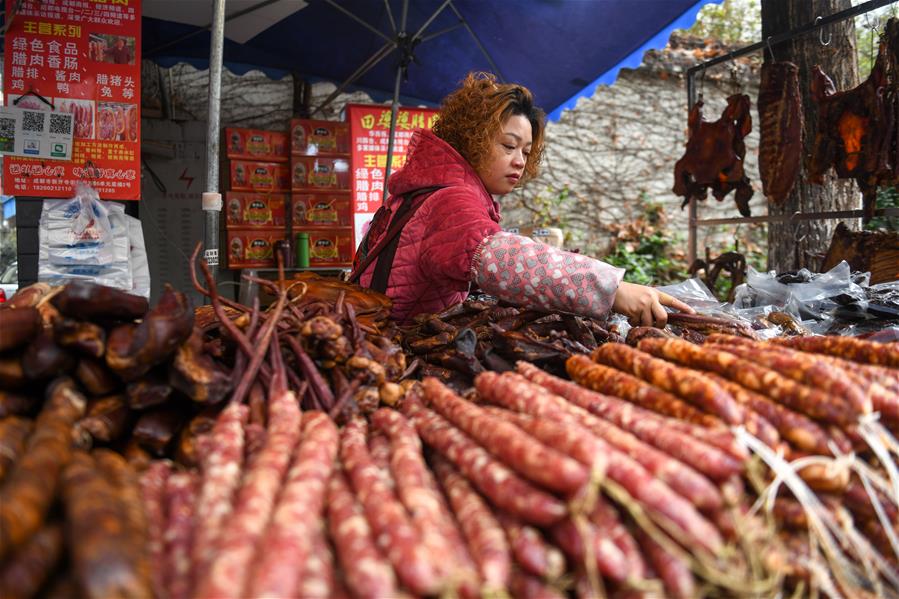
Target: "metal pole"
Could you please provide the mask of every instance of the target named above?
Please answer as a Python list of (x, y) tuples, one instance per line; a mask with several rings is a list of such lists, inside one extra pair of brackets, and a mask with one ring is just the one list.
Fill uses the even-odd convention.
[(214, 4), (209, 67), (208, 117), (207, 138), (207, 167), (206, 186), (207, 192), (203, 199), (203, 208), (205, 212), (205, 251), (204, 256), (215, 280), (217, 280), (219, 257), (219, 220), (222, 203), (219, 191), (219, 161), (220, 127), (221, 84), (223, 53), (225, 10), (226, 0), (215, 0)]
[[(688, 264), (693, 265), (697, 258), (697, 221), (698, 215), (696, 198), (689, 199), (688, 210)], [(696, 101), (695, 76), (693, 71), (688, 71), (687, 78), (688, 112), (692, 109)]]
[[(402, 56), (399, 65), (398, 63), (391, 113), (391, 117), (388, 142), (388, 149), (383, 188), (382, 193), (382, 203), (386, 201), (388, 194), (388, 181), (391, 170), (391, 166), (394, 149), (394, 140), (396, 124), (398, 114), (400, 90), (404, 66)], [(406, 30), (408, 7), (408, 0), (404, 0), (403, 4), (400, 28), (398, 35), (398, 40), (406, 36)]]

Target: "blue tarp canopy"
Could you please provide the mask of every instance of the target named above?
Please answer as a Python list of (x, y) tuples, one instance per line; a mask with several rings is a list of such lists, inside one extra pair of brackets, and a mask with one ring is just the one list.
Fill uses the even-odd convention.
[[(718, 0), (408, 0), (407, 37), (421, 32), (417, 42), (390, 50), (402, 22), (403, 0), (267, 0), (262, 7), (227, 21), (224, 51), (225, 66), (238, 74), (256, 67), (277, 78), (291, 71), (309, 79), (345, 83), (366, 66), (371, 67), (350, 82), (348, 89), (364, 89), (379, 101), (392, 97), (403, 55), (411, 59), (401, 79), (401, 101), (435, 105), (471, 70), (495, 71), (502, 79), (524, 84), (534, 92), (538, 103), (556, 119), (564, 108), (572, 108), (579, 97), (592, 95), (597, 84), (613, 82), (620, 68), (638, 66), (646, 49), (663, 47), (673, 29), (691, 27), (701, 6)], [(202, 27), (211, 20), (211, 3), (198, 0), (144, 0), (142, 49), (145, 57), (165, 66), (186, 61), (204, 69), (210, 53), (210, 34)], [(257, 0), (229, 0), (225, 15), (233, 16), (261, 3)]]

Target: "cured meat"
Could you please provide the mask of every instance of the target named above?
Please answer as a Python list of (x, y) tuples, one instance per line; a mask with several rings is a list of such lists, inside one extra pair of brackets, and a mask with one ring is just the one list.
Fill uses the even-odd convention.
[(635, 538), (622, 522), (616, 509), (601, 495), (596, 498), (594, 507), (589, 516), (590, 520), (604, 536), (608, 536), (623, 554), (627, 565), (627, 573), (628, 579), (634, 581), (647, 578), (649, 570)]
[[(596, 470), (598, 465), (606, 469), (606, 464), (597, 460), (595, 456), (617, 450), (631, 457), (673, 489), (702, 509), (716, 509), (722, 505), (722, 497), (714, 485), (693, 468), (643, 443), (630, 434), (601, 419), (546, 392), (542, 388), (515, 380), (505, 375), (496, 386), (500, 389), (508, 389), (512, 384), (520, 396), (545, 404), (543, 409), (532, 409), (530, 415), (510, 413), (507, 417), (528, 432), (548, 444), (558, 447)], [(723, 466), (715, 462), (709, 467), (703, 463), (697, 464), (721, 477), (739, 470), (739, 465), (726, 459)], [(585, 453), (591, 445), (600, 448)], [(715, 457), (712, 453), (707, 461), (713, 461)]]
[[(233, 513), (224, 527), (217, 545), (217, 554), (206, 575), (195, 592), (198, 597), (241, 597), (248, 582), (249, 571), (260, 540), (273, 511), (277, 495), (299, 437), (302, 418), (298, 401), (294, 394), (279, 384), (269, 395), (268, 431), (264, 445), (247, 469), (236, 500)], [(273, 350), (277, 344), (272, 342)]]
[(25, 449), (26, 441), (32, 430), (33, 424), (32, 420), (15, 416), (0, 418), (0, 482), (2, 482), (5, 476)]
[(454, 464), (466, 478), (497, 506), (527, 522), (545, 526), (561, 519), (567, 512), (565, 504), (551, 495), (536, 488), (517, 474), (441, 416), (407, 397), (402, 406), (405, 415), (411, 419), (422, 439), (431, 447)]
[(165, 542), (164, 537), (167, 525), (166, 512), (166, 484), (172, 469), (171, 461), (163, 460), (155, 462), (146, 470), (142, 473), (140, 481), (143, 505), (147, 515), (148, 527), (147, 549), (153, 569), (151, 576), (155, 596), (166, 596), (164, 577), (165, 569), (159, 566), (165, 553)]
[(57, 523), (46, 525), (33, 535), (23, 547), (0, 567), (0, 593), (4, 599), (25, 599), (36, 596), (42, 585), (50, 577), (63, 554), (63, 528)]
[(727, 97), (727, 106), (719, 120), (712, 122), (703, 120), (702, 113), (703, 101), (699, 101), (691, 108), (688, 121), (689, 135), (685, 153), (675, 166), (673, 191), (677, 195), (684, 197), (683, 208), (692, 200), (704, 200), (710, 187), (715, 198), (720, 201), (732, 190), (736, 189), (735, 201), (742, 216), (750, 216), (749, 201), (753, 194), (752, 186), (744, 170), (745, 145), (744, 138), (751, 132), (750, 98), (742, 93)]
[(724, 389), (695, 371), (677, 367), (666, 361), (658, 359), (638, 350), (623, 344), (607, 343), (593, 352), (591, 358), (600, 363), (622, 370), (649, 382), (658, 387), (674, 394), (704, 410), (714, 414), (730, 425), (742, 424), (745, 418), (744, 411)]
[(435, 379), (427, 377), (424, 381), (425, 395), (434, 409), (508, 465), (531, 480), (549, 489), (563, 493), (574, 493), (588, 481), (589, 473), (581, 464), (564, 454), (537, 441), (513, 425), (496, 418), (477, 406), (459, 397)]
[(165, 533), (165, 553), (163, 563), (165, 568), (164, 575), (166, 592), (160, 596), (172, 599), (186, 599), (190, 596), (191, 572), (191, 544), (194, 537), (195, 503), (197, 496), (199, 477), (194, 473), (187, 471), (171, 474), (166, 483), (166, 507), (168, 515), (168, 521)]
[(76, 420), (83, 415), (86, 404), (85, 398), (77, 392), (71, 379), (60, 379), (48, 388), (48, 400), (38, 417), (21, 458), (16, 462), (0, 489), (0, 560), (11, 554), (13, 549), (23, 543), (40, 528), (55, 496), (60, 473), (72, 456), (71, 429)]
[(216, 545), (223, 526), (233, 510), (233, 497), (240, 482), (244, 451), (244, 425), (248, 416), (248, 406), (232, 402), (221, 412), (211, 433), (208, 451), (201, 451), (201, 467), (203, 476), (197, 500), (196, 511), (198, 518), (192, 549), (192, 556), (194, 584), (201, 580), (215, 556)]
[(536, 528), (527, 525), (505, 513), (499, 512), (497, 517), (505, 532), (511, 550), (516, 562), (521, 568), (534, 575), (546, 580), (554, 580), (563, 574), (565, 567), (564, 555), (555, 547), (546, 542)]
[(804, 336), (806, 337), (774, 338), (772, 342), (802, 351), (825, 354), (864, 364), (899, 368), (899, 346), (846, 337), (828, 336)]
[(799, 86), (798, 67), (791, 62), (765, 62), (761, 69), (760, 89), (757, 103), (760, 121), (759, 168), (764, 194), (770, 203), (781, 204), (785, 202), (793, 188), (800, 170), (803, 153), (804, 116)]
[(425, 463), (420, 439), (413, 425), (401, 414), (393, 409), (381, 408), (371, 415), (372, 424), (389, 436), (390, 468), (395, 481), (397, 494), (410, 514), (424, 543), (434, 555), (447, 556), (437, 564), (441, 574), (449, 582), (466, 579), (473, 580), (475, 576), (470, 558), (462, 549), (464, 545), (456, 524), (431, 472)]
[(333, 421), (323, 412), (311, 411), (303, 415), (303, 438), (298, 446), (286, 480), (279, 496), (277, 505), (260, 546), (263, 550), (258, 557), (249, 580), (249, 596), (283, 597), (290, 596), (297, 590), (300, 573), (295, 564), (304, 563), (312, 550), (312, 540), (322, 515), (328, 483), (331, 477), (339, 441), (339, 434)]
[[(848, 404), (833, 401), (827, 393), (798, 383), (770, 369), (759, 366), (749, 360), (742, 359), (725, 351), (708, 346), (699, 347), (691, 343), (677, 339), (644, 339), (640, 344), (640, 349), (656, 356), (666, 358), (686, 366), (715, 372), (749, 389), (765, 395), (786, 406), (804, 413), (813, 418), (840, 425), (849, 425), (855, 421), (855, 413)], [(806, 339), (800, 337), (792, 339)]]
[(575, 355), (566, 360), (566, 369), (571, 378), (580, 385), (598, 392), (619, 397), (661, 414), (709, 427), (723, 426), (723, 422), (714, 416), (704, 413), (693, 406), (682, 401), (673, 395), (633, 376), (603, 365), (597, 364), (585, 355)]
[(891, 19), (887, 25), (874, 66), (868, 78), (855, 88), (838, 92), (832, 80), (817, 66), (813, 69), (811, 86), (813, 99), (818, 105), (818, 125), (809, 166), (809, 180), (822, 184), (824, 175), (833, 167), (838, 177), (855, 179), (864, 197), (865, 218), (871, 218), (875, 209), (877, 186), (894, 184), (899, 176), (899, 165), (897, 161), (897, 113), (899, 98), (894, 89), (899, 48), (899, 21)]
[(511, 553), (503, 529), (490, 508), (468, 482), (447, 460), (437, 457), (433, 464), (435, 473), (447, 496), (464, 535), (469, 549), (484, 583), (484, 591), (500, 591), (507, 588), (511, 572)]
[(389, 562), (378, 549), (373, 532), (366, 519), (361, 507), (356, 499), (341, 468), (333, 473), (329, 486), (327, 509), (327, 518), (330, 534), (335, 546), (337, 557), (345, 572), (347, 584), (356, 595), (366, 599), (377, 599), (394, 596), (396, 592), (396, 580), (394, 572)]
[(342, 429), (339, 453), (353, 488), (363, 508), (368, 522), (401, 581), (415, 593), (432, 594), (439, 590), (439, 581), (434, 561), (438, 556), (430, 555), (421, 543), (420, 536), (405, 509), (392, 490), (384, 484), (383, 477), (378, 471), (372, 460), (366, 444), (367, 422), (360, 418), (354, 418)]

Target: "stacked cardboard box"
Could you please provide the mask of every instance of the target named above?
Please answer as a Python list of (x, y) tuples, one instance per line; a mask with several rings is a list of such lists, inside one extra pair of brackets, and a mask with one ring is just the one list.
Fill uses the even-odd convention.
[(305, 119), (292, 119), (290, 127), (290, 184), (292, 196), (292, 214), (293, 234), (307, 232), (309, 240), (309, 267), (345, 267), (351, 264), (353, 256), (353, 227), (351, 201), (351, 167), (348, 123)]
[(271, 267), (275, 265), (274, 250), (276, 242), (285, 240), (289, 224), (290, 191), (289, 146), (287, 132), (237, 128), (226, 128), (224, 132), (225, 155), (227, 159), (222, 168), (226, 235), (226, 251), (228, 267), (234, 269)]

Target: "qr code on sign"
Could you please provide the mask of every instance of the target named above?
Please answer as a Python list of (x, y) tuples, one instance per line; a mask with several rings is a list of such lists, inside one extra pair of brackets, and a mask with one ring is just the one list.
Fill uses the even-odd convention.
[(23, 111), (22, 115), (23, 115), (22, 127), (23, 131), (36, 132), (43, 132), (45, 119), (46, 114), (42, 112), (32, 111)]
[(51, 134), (70, 135), (72, 131), (73, 118), (72, 115), (64, 114), (50, 114), (49, 130)]
[(10, 138), (14, 137), (15, 133), (15, 118), (0, 118), (0, 137), (5, 138)]

